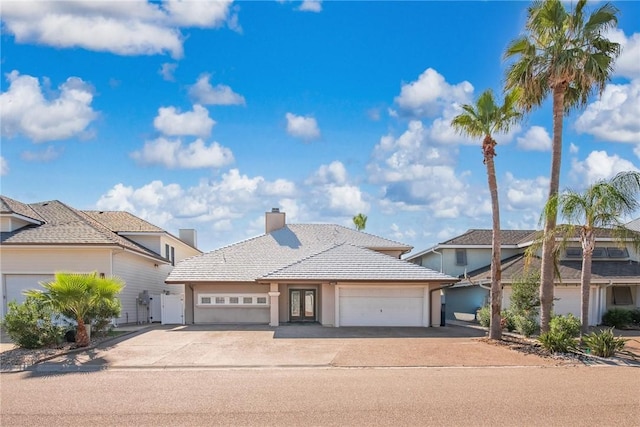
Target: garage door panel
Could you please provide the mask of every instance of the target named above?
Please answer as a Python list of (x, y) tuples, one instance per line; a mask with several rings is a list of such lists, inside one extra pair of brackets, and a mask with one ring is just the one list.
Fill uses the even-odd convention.
[(565, 288), (561, 288), (555, 287), (554, 294), (553, 311), (555, 315), (563, 315), (572, 314), (577, 317), (580, 317), (581, 305), (581, 292), (579, 287)]
[(343, 288), (340, 292), (340, 326), (423, 326), (424, 292), (423, 288)]
[(4, 290), (4, 299), (2, 317), (7, 311), (8, 307), (7, 303), (13, 301), (20, 303), (24, 302), (26, 298), (23, 292), (32, 289), (43, 290), (43, 289), (39, 282), (48, 282), (54, 279), (54, 275), (6, 275), (5, 277)]

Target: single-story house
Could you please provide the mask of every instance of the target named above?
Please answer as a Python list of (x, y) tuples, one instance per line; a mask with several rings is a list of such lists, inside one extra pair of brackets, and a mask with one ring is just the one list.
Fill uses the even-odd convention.
[(186, 322), (199, 324), (208, 323), (267, 323), (274, 327), (286, 322), (318, 322), (325, 326), (411, 326), (420, 327), (439, 326), (441, 321), (441, 289), (458, 281), (456, 278), (401, 260), (401, 256), (411, 250), (410, 246), (363, 232), (333, 224), (287, 224), (285, 213), (274, 209), (265, 216), (265, 234), (200, 255), (179, 262), (166, 280), (167, 284), (183, 284), (185, 290)]
[(89, 273), (94, 272), (107, 277), (118, 276), (127, 284), (120, 296), (122, 307), (121, 317), (115, 320), (120, 324), (160, 321), (159, 295), (178, 290), (166, 285), (165, 280), (177, 261), (202, 253), (196, 247), (196, 230), (180, 230), (178, 237), (128, 212), (116, 211), (88, 211), (75, 209), (57, 200), (28, 204), (0, 195), (0, 271), (2, 303), (0, 307), (0, 319), (6, 313), (8, 301), (24, 301), (23, 291), (30, 289), (42, 289), (39, 283), (53, 280), (55, 272)]

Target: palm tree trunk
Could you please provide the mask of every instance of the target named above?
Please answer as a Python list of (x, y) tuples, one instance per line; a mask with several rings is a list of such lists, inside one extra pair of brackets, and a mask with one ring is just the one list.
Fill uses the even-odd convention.
[(87, 333), (86, 326), (82, 317), (78, 317), (77, 320), (76, 343), (76, 347), (87, 347), (90, 342), (89, 337)]
[(595, 244), (595, 237), (593, 229), (583, 229), (581, 239), (582, 241), (583, 255), (581, 277), (581, 293), (582, 297), (581, 306), (581, 335), (586, 335), (589, 331), (589, 314), (590, 288), (592, 264), (592, 257)]
[[(541, 332), (548, 332), (553, 307), (554, 291), (554, 255), (556, 242), (553, 234), (556, 226), (557, 216), (556, 212), (548, 212), (545, 218), (544, 235), (541, 264), (540, 311), (540, 326)], [(565, 83), (554, 85), (553, 92), (553, 140), (551, 169), (548, 201), (559, 193), (559, 183), (561, 162), (562, 146), (562, 138), (564, 107), (564, 97), (567, 84)]]
[(483, 143), (484, 158), (487, 170), (488, 183), (491, 196), (492, 208), (492, 249), (491, 272), (491, 315), (489, 337), (490, 339), (499, 340), (502, 338), (501, 311), (502, 294), (501, 283), (501, 247), (499, 206), (497, 181), (495, 171), (494, 158), (495, 154), (494, 147), (496, 143), (491, 137), (487, 136)]

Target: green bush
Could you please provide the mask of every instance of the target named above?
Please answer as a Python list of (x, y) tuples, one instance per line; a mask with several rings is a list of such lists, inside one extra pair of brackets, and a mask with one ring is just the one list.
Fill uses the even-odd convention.
[(525, 337), (529, 337), (534, 334), (538, 332), (539, 327), (538, 322), (536, 317), (521, 315), (514, 315), (513, 319), (516, 331)]
[(564, 316), (553, 316), (549, 325), (550, 328), (549, 332), (540, 335), (539, 340), (544, 348), (552, 352), (561, 352), (565, 353), (577, 347), (577, 343), (576, 339), (580, 334), (581, 323), (580, 320), (571, 314)]
[(615, 308), (607, 311), (603, 316), (602, 321), (605, 326), (614, 327), (614, 328), (621, 329), (626, 327), (633, 322), (632, 311), (627, 309), (621, 309)]
[(614, 337), (613, 328), (602, 330), (603, 331), (596, 332), (583, 336), (582, 342), (592, 354), (602, 357), (611, 357), (615, 355), (615, 353), (624, 349), (627, 340), (621, 337)]
[(117, 298), (115, 299), (101, 302), (103, 303), (90, 313), (90, 317), (86, 321), (92, 323), (92, 334), (101, 335), (106, 335), (111, 328), (111, 323), (112, 319), (119, 316), (121, 311), (121, 301)]
[(581, 320), (573, 315), (573, 314), (569, 314), (565, 316), (560, 315), (552, 317), (549, 324), (550, 331), (560, 332), (565, 333), (572, 338), (580, 336), (581, 324)]
[(507, 329), (507, 331), (512, 332), (517, 329), (514, 321), (514, 317), (513, 313), (507, 310), (503, 310), (501, 313), (501, 324), (503, 329)]
[(540, 276), (539, 272), (535, 272), (520, 277), (514, 280), (512, 284), (512, 292), (510, 298), (510, 311), (517, 315), (523, 315), (531, 317), (537, 316), (538, 314), (540, 303), (539, 295), (540, 281)]
[(484, 306), (477, 311), (477, 319), (481, 326), (485, 327), (489, 327), (490, 325), (491, 314), (491, 310), (490, 306)]
[(633, 324), (637, 326), (640, 326), (640, 309), (636, 309), (631, 311), (631, 319)]
[(8, 312), (2, 322), (2, 327), (15, 344), (21, 347), (30, 349), (39, 348), (56, 344), (60, 344), (63, 340), (66, 328), (60, 324), (60, 318), (59, 314), (53, 311), (50, 306), (35, 298), (28, 296), (24, 303), (20, 304), (14, 301), (8, 303)]
[(577, 347), (577, 342), (575, 338), (570, 335), (565, 331), (551, 331), (544, 333), (539, 336), (539, 341), (545, 349), (554, 353), (558, 352), (565, 353)]

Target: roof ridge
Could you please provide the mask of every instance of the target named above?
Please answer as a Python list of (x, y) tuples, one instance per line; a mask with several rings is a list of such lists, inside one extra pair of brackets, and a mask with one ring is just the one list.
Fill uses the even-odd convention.
[(349, 245), (359, 247), (348, 243), (336, 243), (338, 244), (333, 244), (328, 247), (318, 251), (306, 255), (288, 264), (279, 267), (275, 269), (264, 274), (263, 277), (265, 277), (283, 270), (298, 264), (322, 254), (339, 246), (345, 245)]

